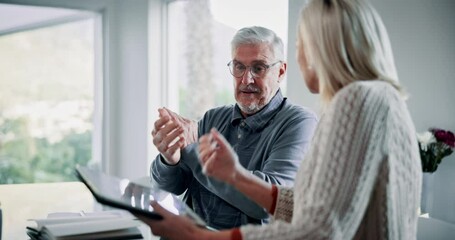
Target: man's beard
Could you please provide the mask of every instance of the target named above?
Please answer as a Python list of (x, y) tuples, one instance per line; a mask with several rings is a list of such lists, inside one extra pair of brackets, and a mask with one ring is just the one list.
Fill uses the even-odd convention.
[[(248, 115), (250, 115), (254, 114), (262, 109), (265, 105), (260, 103), (260, 99), (258, 99), (258, 102), (255, 102), (248, 105), (244, 105), (238, 101), (237, 102), (238, 105), (242, 112), (243, 112)], [(256, 86), (254, 84), (250, 84), (248, 85), (241, 85), (238, 87), (238, 91), (243, 92), (248, 92), (261, 95), (261, 90)]]

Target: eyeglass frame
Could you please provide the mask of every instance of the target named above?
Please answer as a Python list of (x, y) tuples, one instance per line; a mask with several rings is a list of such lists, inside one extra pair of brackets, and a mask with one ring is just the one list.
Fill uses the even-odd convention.
[[(245, 74), (246, 73), (248, 68), (249, 68), (250, 73), (253, 78), (260, 78), (264, 77), (270, 68), (279, 63), (283, 63), (283, 61), (281, 60), (279, 60), (271, 64), (260, 63), (254, 64), (251, 66), (245, 65), (242, 63), (235, 60), (231, 60), (231, 61), (227, 63), (227, 65), (232, 76), (236, 77), (237, 78), (242, 78)], [(234, 61), (237, 62), (242, 65), (245, 66), (245, 70), (243, 72), (241, 76), (235, 76), (232, 70), (230, 65), (234, 63)], [(263, 76), (259, 76), (256, 74), (252, 72), (252, 67), (256, 65), (261, 65), (265, 67), (265, 71)]]

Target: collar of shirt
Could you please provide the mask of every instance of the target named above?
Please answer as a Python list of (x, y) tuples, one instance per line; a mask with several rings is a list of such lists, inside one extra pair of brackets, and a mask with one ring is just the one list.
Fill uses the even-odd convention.
[(282, 95), (280, 88), (275, 95), (265, 107), (258, 112), (244, 119), (241, 113), (241, 111), (237, 104), (235, 106), (233, 110), (232, 115), (231, 124), (234, 126), (238, 125), (243, 121), (252, 131), (256, 131), (264, 128), (280, 109), (281, 105), (285, 99)]

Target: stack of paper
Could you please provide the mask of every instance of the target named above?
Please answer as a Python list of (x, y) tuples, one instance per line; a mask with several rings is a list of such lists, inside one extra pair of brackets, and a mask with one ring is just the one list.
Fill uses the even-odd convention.
[(30, 224), (27, 228), (27, 235), (33, 240), (69, 240), (76, 239), (80, 240), (95, 239), (143, 239), (142, 235), (139, 229), (140, 221), (130, 214), (122, 211), (103, 211), (105, 212), (83, 213), (57, 213), (49, 214), (47, 219), (30, 219)]

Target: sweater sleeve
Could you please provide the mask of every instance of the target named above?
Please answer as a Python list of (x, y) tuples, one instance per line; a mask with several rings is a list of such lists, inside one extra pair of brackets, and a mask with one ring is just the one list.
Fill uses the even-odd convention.
[(278, 188), (278, 192), (276, 201), (275, 210), (276, 211), (272, 212), (274, 219), (275, 220), (282, 220), (287, 222), (291, 222), (293, 214), (293, 210), (294, 200), (293, 196), (294, 194), (293, 189), (292, 189), (281, 187), (282, 188)]
[[(355, 83), (341, 90), (333, 99), (321, 121), (308, 154), (303, 164), (299, 170), (294, 191), (280, 189), (275, 218), (286, 221), (276, 221), (265, 227), (261, 227), (248, 225), (241, 228), (243, 239), (352, 239), (366, 211), (381, 165), (386, 157), (383, 152), (382, 146), (385, 133), (384, 127), (388, 111), (380, 94), (372, 94), (369, 89)], [(286, 222), (292, 218), (291, 223)]]

